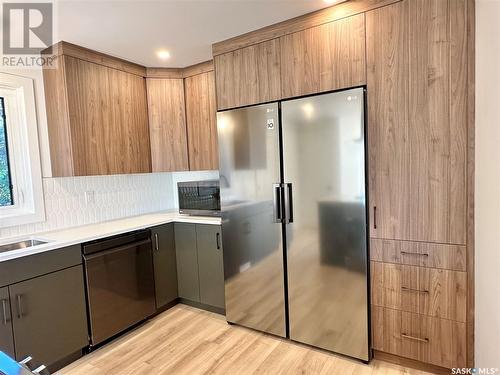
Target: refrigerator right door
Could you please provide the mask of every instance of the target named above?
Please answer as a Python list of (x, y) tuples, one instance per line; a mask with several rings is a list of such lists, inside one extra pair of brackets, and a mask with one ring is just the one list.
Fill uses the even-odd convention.
[(369, 360), (367, 244), (367, 223), (365, 201), (365, 143), (364, 120), (364, 93), (362, 87), (334, 93), (325, 94), (282, 102), (282, 122), (284, 178), (289, 193), (290, 221), (286, 226), (287, 252), (289, 324), (291, 339), (328, 350), (364, 360)]

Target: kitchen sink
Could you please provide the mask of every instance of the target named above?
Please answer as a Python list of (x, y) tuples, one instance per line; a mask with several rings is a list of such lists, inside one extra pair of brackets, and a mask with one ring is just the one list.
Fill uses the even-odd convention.
[(37, 239), (27, 239), (25, 240), (19, 241), (17, 242), (0, 245), (0, 253), (5, 252), (16, 250), (19, 250), (27, 248), (45, 244), (49, 242)]

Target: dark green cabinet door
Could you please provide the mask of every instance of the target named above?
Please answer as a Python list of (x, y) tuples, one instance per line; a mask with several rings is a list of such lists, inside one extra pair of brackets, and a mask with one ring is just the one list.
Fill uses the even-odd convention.
[(222, 240), (221, 235), (221, 227), (216, 225), (196, 225), (197, 239), (199, 276), (200, 294), (201, 302), (205, 304), (221, 308), (225, 308), (224, 277)]
[(153, 243), (153, 255), (154, 271), (155, 285), (156, 307), (160, 308), (170, 302), (174, 301), (178, 296), (177, 274), (176, 257), (174, 229), (174, 224), (167, 224), (151, 228)]
[(14, 351), (13, 336), (11, 316), (10, 303), (8, 288), (4, 287), (5, 288), (0, 288), (0, 350), (9, 355), (13, 357), (14, 355)]
[(32, 355), (35, 364), (45, 364), (49, 366), (88, 345), (88, 334), (82, 265), (72, 267), (8, 286), (12, 305), (13, 327), (16, 352), (16, 359), (20, 360)]
[(179, 297), (192, 301), (200, 302), (200, 296), (198, 270), (198, 261), (196, 235), (196, 228), (195, 224), (183, 223), (175, 223), (175, 239), (176, 257), (178, 281), (178, 291)]

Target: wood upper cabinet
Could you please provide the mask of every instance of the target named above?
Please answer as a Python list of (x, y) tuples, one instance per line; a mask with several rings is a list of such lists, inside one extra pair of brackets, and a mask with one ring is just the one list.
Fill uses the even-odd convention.
[(184, 88), (184, 84), (183, 79), (175, 79), (147, 78), (147, 90), (149, 121), (149, 129), (151, 141), (151, 150), (152, 172), (184, 171), (189, 169), (188, 158), (185, 105)]
[(405, 1), (374, 10), (366, 13), (369, 169), (371, 227), (370, 234), (374, 238), (397, 239), (458, 244), (465, 244), (466, 238), (466, 73), (467, 69), (466, 0), (451, 1), (437, 0)]
[(282, 97), (284, 98), (310, 94), (362, 85), (366, 84), (365, 39), (365, 14), (360, 14), (280, 37), (281, 55), (281, 77)]
[(150, 152), (145, 81), (143, 77), (135, 74), (65, 55), (59, 55), (57, 69), (44, 69), (44, 79), (52, 169), (53, 176), (77, 176), (151, 172)]
[(218, 169), (218, 156), (217, 139), (215, 90), (214, 71), (204, 73), (185, 78), (186, 115), (187, 119), (189, 166), (189, 170), (213, 170)]
[(219, 110), (266, 102), (280, 99), (280, 66), (279, 39), (271, 40), (223, 54), (214, 57), (216, 76), (217, 106)]

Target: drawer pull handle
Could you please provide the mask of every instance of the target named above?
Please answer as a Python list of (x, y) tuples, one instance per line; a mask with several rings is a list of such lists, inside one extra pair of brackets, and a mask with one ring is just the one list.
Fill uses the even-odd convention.
[(427, 338), (421, 338), (413, 336), (411, 336), (403, 333), (402, 332), (401, 337), (405, 339), (413, 340), (426, 343), (429, 343), (429, 339)]
[(425, 293), (429, 293), (429, 291), (427, 290), (421, 290), (417, 289), (409, 288), (403, 286), (402, 288), (401, 286), (402, 291), (409, 292)]
[(427, 257), (430, 255), (427, 253), (416, 253), (412, 252), (400, 251), (401, 255), (407, 255), (422, 256)]

